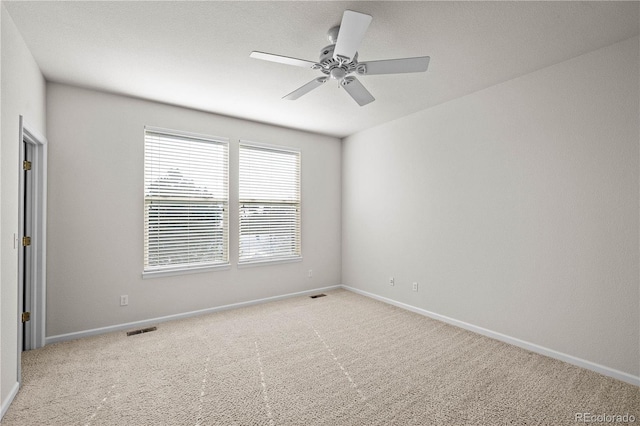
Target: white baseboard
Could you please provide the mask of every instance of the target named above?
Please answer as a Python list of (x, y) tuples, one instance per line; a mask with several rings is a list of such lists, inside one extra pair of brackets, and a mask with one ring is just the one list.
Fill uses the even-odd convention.
[(91, 329), (82, 331), (63, 334), (46, 337), (46, 344), (49, 344), (66, 341), (117, 331), (133, 329), (143, 327), (168, 321), (175, 320), (227, 310), (240, 308), (263, 303), (271, 302), (288, 298), (301, 296), (342, 288), (341, 284), (327, 287), (313, 289), (299, 292), (253, 300), (199, 310), (138, 321)]
[(0, 412), (0, 421), (4, 416), (9, 407), (13, 401), (18, 392), (19, 388), (19, 383), (15, 382), (9, 394), (6, 399), (7, 400), (2, 401)]
[[(546, 356), (566, 362), (622, 381), (640, 387), (640, 377), (557, 351), (532, 343), (461, 321), (365, 291), (345, 285), (331, 286), (282, 295), (242, 302), (216, 307), (144, 320), (70, 333), (46, 337), (46, 345), (115, 331), (119, 331), (143, 327), (163, 322), (185, 318), (264, 303), (341, 288), (444, 322), (500, 341)], [(17, 386), (15, 392), (11, 394), (8, 403), (2, 405), (2, 415), (17, 392)]]
[(400, 302), (355, 288), (344, 285), (340, 286), (347, 290), (423, 315), (485, 336), (546, 356), (611, 377), (636, 386), (640, 386), (640, 377), (636, 376), (608, 367), (566, 354), (538, 345), (461, 321)]

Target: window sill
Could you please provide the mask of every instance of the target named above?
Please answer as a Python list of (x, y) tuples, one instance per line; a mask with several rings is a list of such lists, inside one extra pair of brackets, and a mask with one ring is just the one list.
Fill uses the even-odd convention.
[(276, 264), (299, 262), (303, 260), (302, 256), (298, 256), (300, 257), (283, 258), (263, 259), (259, 260), (243, 261), (238, 261), (238, 268), (252, 267), (259, 266), (264, 266)]
[(222, 270), (226, 270), (230, 269), (230, 263), (224, 263), (226, 264), (211, 265), (196, 267), (183, 267), (179, 268), (165, 269), (149, 271), (144, 271), (141, 278), (146, 279), (174, 276), (191, 274)]

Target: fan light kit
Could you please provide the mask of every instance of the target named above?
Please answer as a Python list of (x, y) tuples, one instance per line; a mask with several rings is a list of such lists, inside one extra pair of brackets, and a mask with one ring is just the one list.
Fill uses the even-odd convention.
[(320, 53), (319, 61), (315, 62), (278, 55), (256, 51), (252, 52), (249, 57), (321, 71), (326, 76), (318, 77), (282, 98), (289, 100), (295, 100), (306, 94), (330, 80), (335, 80), (361, 107), (375, 100), (371, 94), (355, 76), (421, 72), (425, 72), (428, 67), (430, 58), (428, 56), (408, 58), (362, 62), (358, 62), (358, 54), (357, 50), (372, 20), (372, 16), (350, 10), (346, 10), (343, 15), (341, 24), (330, 29), (327, 34), (330, 45), (323, 48)]

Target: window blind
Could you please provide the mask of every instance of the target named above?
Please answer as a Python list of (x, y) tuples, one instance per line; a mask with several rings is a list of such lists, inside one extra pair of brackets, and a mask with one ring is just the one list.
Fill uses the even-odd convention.
[(264, 147), (241, 141), (239, 152), (239, 228), (240, 232), (239, 245), (239, 263), (297, 258), (301, 257), (300, 218), (300, 152)]
[(209, 266), (228, 263), (228, 140), (180, 132), (145, 127), (144, 188), (144, 268), (146, 272)]

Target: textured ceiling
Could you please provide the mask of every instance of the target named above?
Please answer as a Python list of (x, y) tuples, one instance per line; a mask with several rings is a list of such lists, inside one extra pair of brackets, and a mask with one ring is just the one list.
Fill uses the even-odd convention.
[[(341, 137), (450, 100), (639, 34), (640, 2), (329, 2), (247, 2), (243, 1), (227, 2), (25, 2), (3, 1), (47, 80), (97, 89), (237, 117)], [(320, 49), (328, 44), (326, 33), (329, 28), (338, 24), (345, 8), (373, 15), (373, 21), (359, 50), (360, 61), (429, 55), (431, 59), (428, 73), (368, 76), (359, 78), (377, 100), (361, 108), (336, 83), (328, 83), (296, 101), (281, 100), (283, 96), (320, 75), (318, 71), (251, 59), (249, 53), (254, 49), (317, 62)]]

